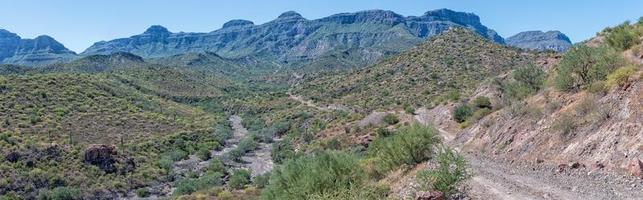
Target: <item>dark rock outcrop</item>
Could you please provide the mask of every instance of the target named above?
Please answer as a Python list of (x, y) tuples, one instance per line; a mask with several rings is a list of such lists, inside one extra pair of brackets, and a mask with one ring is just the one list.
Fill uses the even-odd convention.
[(77, 57), (75, 53), (66, 48), (60, 43), (51, 37), (45, 35), (36, 37), (35, 39), (22, 39), (16, 34), (0, 28), (0, 63), (9, 64), (32, 65), (44, 65), (64, 61), (68, 61)]
[(98, 166), (102, 170), (108, 173), (113, 173), (117, 170), (114, 165), (116, 162), (116, 158), (117, 152), (115, 146), (111, 146), (99, 144), (97, 145), (93, 145), (89, 147), (85, 150), (84, 157), (84, 162), (92, 165)]
[(522, 32), (510, 37), (505, 40), (507, 45), (516, 47), (524, 49), (535, 50), (541, 51), (550, 50), (558, 52), (563, 52), (567, 50), (572, 47), (571, 40), (564, 34), (558, 31), (550, 31), (546, 32), (538, 31), (525, 31), (527, 32)]
[(257, 56), (286, 63), (322, 58), (341, 51), (352, 52), (351, 56), (356, 58), (361, 64), (373, 62), (384, 56), (398, 53), (418, 44), (426, 38), (440, 33), (452, 27), (463, 27), (474, 31), (484, 37), (499, 43), (503, 43), (503, 39), (492, 30), (481, 24), (479, 17), (474, 14), (442, 9), (428, 12), (421, 16), (404, 17), (391, 11), (377, 10), (364, 11), (353, 13), (342, 13), (315, 20), (309, 20), (294, 11), (285, 12), (273, 21), (258, 25), (246, 20), (233, 20), (225, 23), (221, 29), (206, 33), (171, 33), (164, 28), (156, 25), (151, 27), (142, 34), (110, 41), (96, 43), (86, 50), (82, 55), (94, 55), (98, 54), (107, 55), (116, 52), (128, 52), (147, 58), (156, 58), (188, 53), (212, 52), (227, 58), (241, 58), (249, 56)]

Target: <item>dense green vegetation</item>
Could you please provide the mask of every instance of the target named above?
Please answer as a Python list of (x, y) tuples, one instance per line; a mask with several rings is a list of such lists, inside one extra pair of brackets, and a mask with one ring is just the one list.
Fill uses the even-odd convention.
[(389, 58), (374, 66), (349, 72), (320, 74), (311, 78), (295, 88), (295, 93), (309, 98), (316, 102), (325, 103), (336, 103), (366, 110), (381, 109), (387, 109), (393, 107), (418, 107), (425, 106), (430, 107), (448, 101), (457, 101), (461, 95), (466, 96), (476, 88), (479, 83), (488, 78), (505, 73), (516, 67), (531, 63), (538, 57), (546, 54), (532, 54), (500, 46), (466, 30), (458, 29), (453, 29), (433, 38), (410, 50), (397, 56)]

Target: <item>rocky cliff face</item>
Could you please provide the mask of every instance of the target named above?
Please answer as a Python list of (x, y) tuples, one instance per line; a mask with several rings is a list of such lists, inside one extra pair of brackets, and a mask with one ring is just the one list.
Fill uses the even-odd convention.
[(546, 32), (538, 31), (525, 31), (517, 34), (506, 39), (508, 45), (520, 48), (534, 50), (542, 51), (547, 50), (552, 50), (558, 52), (563, 52), (567, 50), (573, 46), (569, 38), (564, 34), (558, 31), (550, 31)]
[(0, 28), (0, 63), (11, 64), (34, 65), (43, 65), (61, 61), (65, 61), (70, 60), (76, 57), (76, 54), (68, 49), (51, 37), (45, 35), (36, 37), (35, 39), (23, 39), (16, 34)]
[[(442, 9), (428, 12), (421, 16), (415, 16), (405, 17), (390, 11), (376, 10), (364, 11), (353, 13), (342, 13), (319, 19), (311, 20), (306, 19), (296, 12), (291, 11), (281, 14), (277, 19), (260, 25), (244, 20), (233, 20), (224, 24), (223, 28), (207, 33), (172, 33), (160, 26), (152, 26), (142, 34), (131, 37), (96, 43), (85, 51), (82, 55), (109, 54), (120, 51), (133, 53), (147, 58), (162, 57), (193, 52), (213, 52), (228, 58), (238, 58), (254, 55), (259, 55), (287, 62), (300, 60), (313, 59), (333, 52), (344, 51), (358, 48), (370, 55), (384, 55), (391, 51), (400, 52), (420, 43), (423, 39), (440, 33), (451, 27), (464, 27), (472, 30), (486, 38), (504, 44), (503, 38), (480, 23), (479, 17), (473, 14)], [(365, 62), (377, 60), (377, 56), (370, 56)]]

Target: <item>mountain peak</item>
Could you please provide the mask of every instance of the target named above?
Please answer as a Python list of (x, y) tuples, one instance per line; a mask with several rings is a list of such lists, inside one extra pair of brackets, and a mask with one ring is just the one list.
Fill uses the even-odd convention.
[(21, 38), (16, 34), (4, 29), (0, 29), (0, 38)]
[(443, 9), (439, 9), (430, 11), (427, 11), (424, 15), (424, 17), (429, 17), (436, 20), (452, 20), (457, 23), (466, 24), (480, 24), (480, 18), (476, 14), (463, 12), (459, 12), (444, 8)]
[(240, 19), (233, 19), (235, 20), (231, 20), (225, 23), (224, 23), (222, 28), (237, 27), (253, 25), (255, 24), (252, 21)]
[(303, 18), (302, 15), (294, 11), (288, 11), (286, 12), (285, 12), (278, 16), (278, 19), (284, 19), (299, 18)]
[(166, 28), (160, 25), (152, 25), (143, 33), (146, 34), (155, 35), (164, 34), (170, 34), (169, 30)]
[(508, 45), (520, 48), (527, 49), (543, 51), (544, 50), (551, 50), (561, 52), (565, 51), (571, 47), (572, 43), (570, 39), (564, 34), (559, 31), (549, 31), (545, 32), (538, 30), (536, 31), (527, 31), (521, 32), (513, 36), (507, 38), (506, 41)]

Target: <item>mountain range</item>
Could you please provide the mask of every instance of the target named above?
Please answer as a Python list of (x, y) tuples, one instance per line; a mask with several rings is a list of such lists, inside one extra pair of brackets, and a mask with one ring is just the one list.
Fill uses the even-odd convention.
[(559, 31), (550, 31), (546, 32), (538, 31), (525, 31), (510, 37), (505, 40), (508, 45), (513, 46), (520, 48), (527, 49), (542, 51), (547, 50), (552, 50), (558, 52), (563, 52), (567, 50), (572, 47), (571, 40), (564, 34)]
[[(247, 20), (235, 19), (224, 24), (222, 28), (206, 33), (172, 32), (160, 25), (153, 25), (141, 34), (125, 38), (97, 42), (83, 52), (77, 55), (49, 36), (40, 36), (35, 39), (22, 39), (17, 35), (4, 30), (0, 34), (0, 62), (6, 64), (43, 65), (59, 62), (66, 62), (82, 56), (99, 55), (107, 55), (119, 52), (127, 52), (146, 58), (158, 58), (190, 53), (214, 53), (225, 58), (237, 59), (247, 57), (260, 57), (284, 65), (308, 65), (314, 60), (341, 56), (350, 58), (343, 64), (359, 66), (370, 64), (384, 57), (402, 52), (422, 42), (427, 38), (441, 33), (452, 27), (461, 27), (469, 29), (485, 38), (500, 44), (505, 44), (505, 40), (493, 30), (482, 24), (479, 17), (472, 13), (458, 12), (447, 9), (440, 9), (427, 12), (420, 16), (403, 16), (392, 11), (378, 10), (370, 10), (351, 13), (341, 13), (318, 19), (310, 20), (293, 11), (285, 12), (272, 21), (259, 25)], [(509, 38), (506, 44), (528, 49), (564, 51), (572, 44), (565, 35), (559, 32), (525, 32)]]

